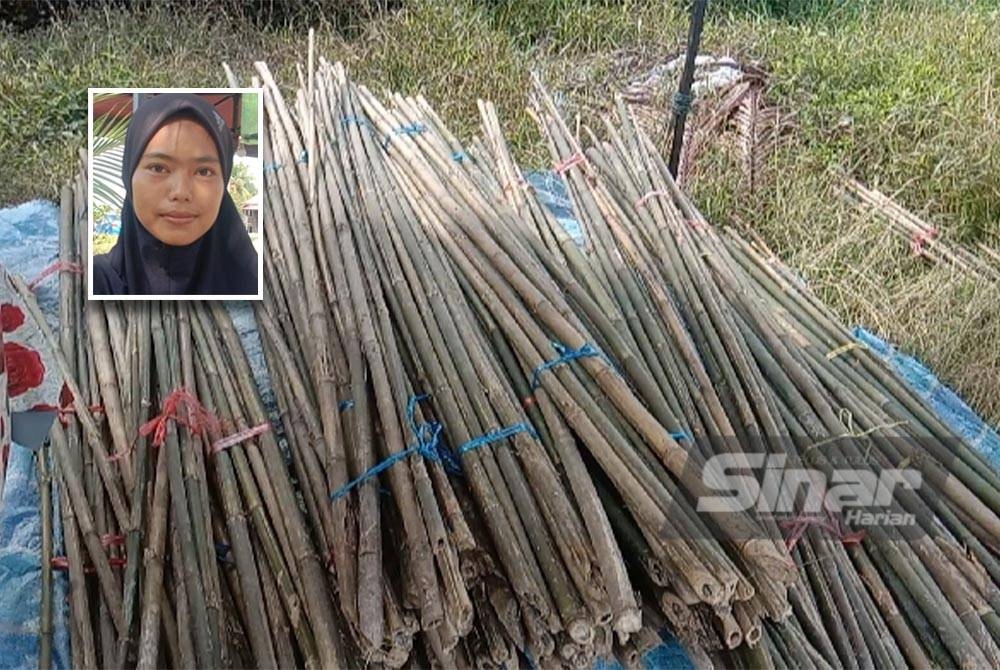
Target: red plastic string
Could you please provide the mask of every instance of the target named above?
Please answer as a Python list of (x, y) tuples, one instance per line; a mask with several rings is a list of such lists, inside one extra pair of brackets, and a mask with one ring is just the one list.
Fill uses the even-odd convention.
[(32, 291), (47, 278), (56, 273), (62, 271), (69, 272), (82, 275), (84, 271), (83, 267), (79, 264), (67, 261), (63, 261), (59, 260), (54, 262), (48, 266), (37, 276), (29, 282), (28, 287)]
[(939, 231), (935, 226), (927, 230), (922, 230), (915, 234), (911, 241), (911, 247), (914, 256), (922, 256), (928, 243), (936, 239), (939, 235)]
[(825, 516), (802, 514), (792, 519), (784, 520), (779, 524), (781, 528), (789, 530), (789, 534), (785, 537), (787, 550), (792, 551), (798, 542), (810, 526), (816, 526), (829, 532), (832, 528)]
[[(54, 405), (48, 404), (38, 404), (30, 408), (34, 411), (44, 411), (57, 412), (61, 423), (65, 426), (69, 424), (70, 419), (76, 416), (76, 411), (74, 406), (70, 404), (60, 408)], [(88, 406), (87, 410), (93, 414), (104, 413), (104, 405), (95, 404)]]
[(671, 192), (664, 190), (653, 190), (640, 197), (635, 203), (635, 208), (643, 208), (652, 198), (657, 197), (669, 196)]
[(556, 173), (561, 175), (574, 166), (585, 162), (585, 157), (581, 152), (577, 152), (553, 166), (553, 171)]
[[(166, 439), (168, 425), (170, 421), (183, 425), (193, 432), (202, 433), (208, 430), (218, 431), (219, 420), (201, 404), (197, 397), (185, 388), (180, 387), (167, 396), (163, 402), (160, 414), (144, 424), (139, 431), (139, 435), (143, 437), (153, 436), (152, 443), (154, 447), (162, 446)], [(114, 459), (121, 458), (121, 455), (115, 455)], [(182, 408), (187, 411), (182, 412)]]
[(122, 459), (129, 454), (130, 454), (134, 447), (134, 445), (127, 450), (122, 452), (117, 452), (113, 454), (108, 456), (107, 459), (110, 462), (116, 462)]
[(247, 440), (271, 431), (272, 427), (268, 421), (257, 426), (241, 431), (230, 436), (219, 440), (212, 444), (210, 450), (213, 454), (239, 444)]
[[(65, 556), (58, 556), (51, 559), (51, 569), (67, 571), (69, 568), (68, 558)], [(111, 568), (124, 568), (127, 563), (127, 559), (120, 557), (109, 557), (108, 562)], [(94, 574), (96, 571), (92, 565), (84, 565), (84, 572), (87, 574)]]
[(125, 535), (119, 534), (106, 534), (101, 536), (101, 542), (104, 547), (119, 546), (124, 545), (126, 539)]
[(786, 547), (791, 552), (810, 526), (815, 526), (829, 533), (841, 541), (843, 545), (857, 544), (861, 542), (865, 536), (865, 531), (850, 532), (845, 528), (839, 518), (827, 509), (825, 515), (804, 513), (792, 519), (784, 520), (778, 525), (782, 528), (789, 530), (786, 540)]

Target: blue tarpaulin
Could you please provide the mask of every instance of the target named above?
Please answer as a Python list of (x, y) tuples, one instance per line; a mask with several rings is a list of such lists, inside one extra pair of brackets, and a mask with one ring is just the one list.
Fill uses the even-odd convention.
[[(38, 668), (38, 657), (41, 592), (41, 523), (39, 511), (39, 494), (36, 470), (36, 453), (14, 444), (11, 451), (3, 497), (0, 507), (0, 669)], [(56, 572), (54, 576), (54, 616), (53, 663), (56, 669), (69, 669), (71, 665), (66, 603), (68, 583), (65, 573)], [(54, 512), (54, 555), (62, 554), (62, 531), (58, 512)], [(55, 509), (58, 505), (58, 493), (53, 496)]]
[[(11, 449), (3, 495), (0, 501), (0, 670), (37, 668), (41, 591), (41, 528), (35, 454), (14, 443)], [(16, 207), (0, 210), (0, 262), (8, 272), (31, 279), (58, 256), (58, 209), (52, 202), (34, 201)], [(56, 572), (54, 582), (54, 614), (53, 664), (58, 669), (70, 668), (67, 597), (68, 582), (65, 573)], [(57, 280), (38, 286), (36, 294), (52, 325), (57, 323)], [(58, 511), (58, 492), (53, 497), (55, 524), (54, 555), (62, 555), (62, 533)]]
[(855, 327), (852, 333), (855, 339), (867, 346), (871, 351), (886, 362), (921, 398), (927, 402), (940, 419), (963, 438), (975, 449), (985, 456), (994, 467), (1000, 468), (1000, 435), (968, 406), (960, 396), (940, 381), (931, 370), (917, 359), (899, 351), (873, 333), (861, 327)]

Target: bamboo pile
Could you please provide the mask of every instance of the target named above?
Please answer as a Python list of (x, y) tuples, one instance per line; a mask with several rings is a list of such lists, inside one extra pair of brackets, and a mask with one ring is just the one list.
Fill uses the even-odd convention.
[[(82, 278), (61, 272), (60, 331), (52, 334), (27, 284), (14, 279), (35, 323), (55, 351), (66, 386), (50, 441), (55, 479), (59, 483), (66, 556), (53, 558), (52, 568), (69, 570), (73, 667), (346, 667), (324, 566), (312, 547), (292, 479), (258, 393), (246, 355), (228, 312), (221, 303), (86, 302)], [(59, 259), (77, 263), (87, 232), (85, 174), (63, 190)], [(51, 657), (51, 581), (44, 581), (41, 666), (48, 667)], [(43, 526), (49, 546), (51, 535), (43, 488)]]
[[(571, 188), (597, 256), (607, 269), (608, 286), (626, 295), (636, 275), (645, 282), (650, 298), (666, 287), (664, 321), (676, 318), (670, 311), (679, 311), (700, 355), (710, 384), (699, 384), (699, 401), (714, 390), (730, 424), (706, 425), (708, 434), (735, 435), (738, 449), (749, 454), (760, 448), (830, 474), (846, 466), (876, 473), (918, 462), (924, 485), (914, 491), (896, 490), (889, 512), (914, 514), (915, 526), (868, 526), (862, 535), (851, 531), (829, 509), (817, 528), (794, 517), (783, 522), (801, 575), (784, 628), (768, 625), (764, 643), (774, 664), (878, 667), (927, 664), (929, 649), (934, 663), (978, 667), (997, 664), (995, 601), (995, 576), (978, 581), (980, 592), (971, 587), (972, 568), (981, 579), (984, 565), (995, 565), (997, 474), (987, 463), (932, 416), (914, 395), (850, 340), (847, 331), (783, 269), (777, 271), (735, 235), (718, 236), (675, 185), (647, 139), (625, 117), (620, 125), (606, 127), (608, 142), (593, 141), (583, 173), (570, 177)], [(550, 136), (557, 156), (578, 150), (548, 103)], [(686, 413), (688, 425), (697, 425), (700, 411)], [(671, 384), (678, 386), (674, 371), (664, 366)], [(697, 375), (697, 361), (691, 359), (687, 373)], [(901, 626), (900, 610), (913, 622)], [(625, 255), (624, 269), (615, 254)], [(923, 633), (935, 629), (940, 639)], [(912, 631), (920, 625), (920, 642)]]
[[(271, 160), (281, 166), (267, 193), (277, 234), (271, 237), (270, 303), (259, 311), (280, 314), (279, 329), (268, 328), (271, 368), (318, 384), (311, 406), (293, 389), (307, 425), (343, 438), (344, 450), (329, 453), (328, 485), (338, 491), (377, 463), (407, 452), (406, 425), (419, 445), (429, 424), (459, 455), (466, 481), (448, 483), (435, 452), (388, 471), (392, 502), (405, 514), (408, 476), (418, 483), (429, 468), (435, 487), (420, 502), (425, 521), (455, 493), (466, 513), (458, 525), (483, 526), (504, 570), (492, 576), (511, 584), (528, 636), (500, 617), (513, 646), (538, 658), (575, 662), (592, 658), (560, 640), (585, 646), (573, 624), (602, 628), (602, 618), (579, 620), (579, 598), (595, 611), (551, 513), (561, 480), (609, 596), (610, 575), (625, 575), (644, 614), (657, 606), (700, 661), (724, 649), (720, 662), (864, 666), (947, 659), (966, 665), (1000, 662), (993, 634), (993, 579), (970, 581), (972, 566), (994, 565), (998, 477), (875, 361), (846, 341), (846, 332), (816, 302), (763, 272), (777, 272), (736, 237), (718, 235), (676, 188), (649, 142), (627, 117), (584, 153), (540, 88), (534, 108), (590, 238), (582, 253), (523, 187), (490, 104), (482, 103), (484, 136), (466, 152), (423, 100), (391, 96), (385, 105), (363, 87), (351, 85), (341, 67), (323, 63), (289, 109), (263, 63), (256, 66), (269, 98)], [(778, 455), (829, 473), (847, 463), (871, 473), (920, 462), (925, 486), (898, 494), (889, 511), (917, 514), (917, 528), (871, 527), (864, 542), (837, 522), (835, 542), (820, 531), (834, 516), (816, 521), (693, 514), (694, 501), (708, 492), (698, 466), (718, 453)], [(359, 648), (391, 652), (391, 620), (360, 578), (368, 555), (359, 540), (369, 531), (405, 535), (407, 550), (418, 554), (424, 531), (385, 529), (394, 504), (381, 502), (370, 479), (353, 494), (336, 497), (333, 531), (347, 538), (343, 556), (332, 543), (343, 612)], [(456, 634), (442, 647), (425, 590), (408, 600), (405, 583), (420, 579), (419, 566), (404, 566), (403, 604), (420, 613), (430, 658), (444, 665), (466, 660), (481, 622), (457, 631), (448, 609), (440, 627)], [(591, 481), (622, 551), (602, 560), (597, 524), (586, 479)], [(627, 656), (632, 620), (611, 600), (617, 653)], [(531, 617), (550, 614), (557, 645), (532, 637)], [(506, 498), (517, 502), (513, 530), (490, 516)], [(300, 162), (308, 131), (316, 133), (322, 153)], [(508, 461), (510, 443), (495, 441), (484, 453), (478, 435), (510, 438), (517, 460)], [(541, 567), (527, 583), (513, 557)], [(785, 556), (787, 521), (798, 525), (789, 541), (795, 570)], [(535, 604), (547, 588), (556, 610), (545, 612)], [(325, 292), (299, 299), (313, 276)], [(437, 559), (443, 600), (447, 600), (445, 561)], [(339, 426), (335, 409), (354, 402)], [(414, 422), (412, 398), (423, 398)]]
[(981, 242), (977, 243), (975, 248), (942, 239), (940, 230), (903, 207), (890, 197), (876, 190), (868, 188), (853, 178), (843, 177), (843, 192), (860, 208), (874, 212), (886, 221), (892, 231), (909, 243), (913, 254), (927, 259), (934, 263), (942, 263), (950, 265), (966, 276), (990, 282), (1000, 281), (1000, 253)]
[[(342, 65), (311, 60), (293, 99), (286, 99), (264, 62), (254, 66), (265, 95), (265, 299), (253, 307), (280, 417), (270, 421), (230, 315), (221, 303), (85, 302), (79, 277), (61, 274), (60, 333), (50, 333), (36, 306), (32, 316), (56, 349), (67, 386), (65, 419), (51, 433), (53, 476), (59, 487), (71, 589), (74, 667), (133, 667), (586, 667), (612, 655), (632, 669), (669, 629), (699, 667), (853, 667), (1000, 666), (999, 475), (845, 330), (788, 269), (732, 231), (713, 228), (674, 183), (651, 142), (624, 108), (585, 144), (569, 130), (543, 88), (536, 84), (531, 105), (587, 238), (582, 248), (566, 234), (521, 179), (492, 104), (481, 101), (482, 137), (463, 147), (424, 99), (375, 94), (350, 80)], [(852, 468), (856, 496), (875, 496), (881, 472), (913, 469), (922, 479), (894, 489), (883, 511), (913, 518), (913, 524), (851, 527), (825, 497), (812, 512), (807, 488), (776, 492), (777, 509), (757, 509), (756, 485), (773, 462), (830, 479)], [(81, 181), (64, 191), (61, 258), (78, 260), (86, 217)], [(743, 476), (733, 491), (752, 504), (732, 511), (702, 510), (699, 505), (731, 486), (710, 466), (721, 455)]]
[[(867, 667), (938, 664), (976, 667), (996, 665), (995, 576), (985, 578), (982, 566), (995, 566), (997, 474), (988, 464), (930, 414), (920, 401), (874, 359), (852, 342), (846, 330), (784, 269), (768, 264), (734, 233), (718, 236), (675, 185), (647, 139), (625, 117), (619, 126), (609, 125), (605, 143), (593, 140), (586, 165), (570, 184), (596, 253), (606, 267), (609, 287), (620, 280), (625, 287), (639, 275), (653, 298), (661, 286), (669, 290), (670, 309), (680, 312), (712, 383), (699, 385), (699, 397), (714, 389), (731, 425), (706, 426), (708, 434), (736, 435), (737, 448), (747, 454), (760, 448), (830, 474), (844, 466), (877, 472), (918, 463), (924, 483), (914, 491), (897, 489), (889, 511), (914, 514), (915, 526), (868, 526), (862, 539), (826, 509), (827, 520), (805, 527), (797, 516), (783, 522), (801, 576), (793, 591), (791, 615), (782, 628), (768, 624), (764, 643), (774, 664)], [(579, 150), (548, 104), (551, 134), (557, 155)], [(616, 252), (626, 256), (625, 268), (614, 269)], [(686, 414), (689, 425), (697, 425), (700, 408)], [(675, 372), (663, 366), (674, 386)], [(664, 309), (664, 320), (677, 318)], [(978, 586), (971, 588), (974, 567)]]

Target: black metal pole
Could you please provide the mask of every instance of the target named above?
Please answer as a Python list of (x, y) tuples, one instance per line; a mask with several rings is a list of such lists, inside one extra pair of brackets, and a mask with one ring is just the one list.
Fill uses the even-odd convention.
[(668, 167), (672, 175), (676, 178), (683, 143), (686, 118), (692, 103), (691, 89), (693, 81), (695, 68), (695, 60), (699, 49), (700, 39), (704, 22), (704, 18), (708, 0), (694, 0), (692, 7), (690, 30), (684, 68), (677, 93), (674, 94), (672, 107), (675, 119), (673, 137), (669, 163)]

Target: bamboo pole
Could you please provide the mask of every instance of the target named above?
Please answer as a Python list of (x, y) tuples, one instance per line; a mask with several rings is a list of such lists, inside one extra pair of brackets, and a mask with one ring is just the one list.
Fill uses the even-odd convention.
[(49, 460), (49, 448), (43, 447), (37, 454), (37, 471), (41, 525), (41, 586), (39, 628), (39, 656), (38, 664), (40, 670), (47, 670), (52, 667), (53, 635), (53, 577), (52, 572), (53, 536), (52, 481)]

